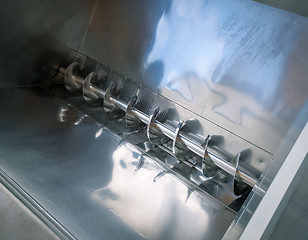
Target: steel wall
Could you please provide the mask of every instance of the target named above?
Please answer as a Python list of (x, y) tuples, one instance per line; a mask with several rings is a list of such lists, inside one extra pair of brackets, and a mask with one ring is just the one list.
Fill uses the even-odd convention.
[(0, 61), (0, 87), (12, 87), (37, 84), (42, 84), (56, 73), (50, 69), (50, 64), (65, 64), (71, 49), (79, 50), (81, 44), (96, 2), (95, 0), (83, 1), (58, 1), (46, 0), (42, 1), (36, 0), (31, 0), (27, 1), (1, 1), (0, 16), (0, 50), (1, 54)]
[(185, 107), (253, 143), (272, 154), (275, 150), (307, 98), (308, 82), (306, 77), (308, 73), (308, 22), (307, 18), (254, 2), (241, 0), (195, 1), (170, 0), (166, 1), (98, 1), (97, 6), (81, 48), (82, 53), (140, 82)]

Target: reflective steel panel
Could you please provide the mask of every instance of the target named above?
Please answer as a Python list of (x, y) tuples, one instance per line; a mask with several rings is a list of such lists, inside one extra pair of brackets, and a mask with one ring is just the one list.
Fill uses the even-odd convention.
[(308, 84), (306, 78), (308, 71), (306, 64), (308, 60), (308, 19), (300, 16), (251, 1), (235, 0), (184, 1), (180, 0), (166, 1), (120, 1), (113, 2), (99, 1), (81, 49), (82, 53), (97, 60), (161, 93), (172, 100), (264, 149), (273, 154), (284, 135), (307, 98)]
[(132, 145), (124, 141), (68, 104), (51, 96), (41, 88), (31, 89), (10, 89), (0, 90), (1, 99), (8, 102), (0, 107), (0, 125), (1, 129), (0, 138), (0, 167), (11, 177), (49, 213), (78, 239), (146, 239), (220, 239), (229, 226), (235, 215), (233, 211), (209, 196), (193, 193), (187, 199), (188, 187), (171, 175), (167, 175), (154, 182), (153, 179), (163, 170), (151, 158), (145, 157), (143, 167), (136, 172), (139, 157), (141, 153)]

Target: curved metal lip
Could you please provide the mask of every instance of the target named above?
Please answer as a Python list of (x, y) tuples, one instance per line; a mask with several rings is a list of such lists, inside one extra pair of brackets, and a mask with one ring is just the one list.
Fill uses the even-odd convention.
[(96, 107), (101, 106), (103, 103), (103, 98), (99, 97), (93, 90), (93, 89), (92, 85), (95, 80), (97, 80), (97, 74), (93, 72), (91, 72), (86, 78), (83, 84), (83, 95), (84, 99), (88, 105)]
[(104, 104), (104, 108), (107, 113), (111, 113), (115, 108), (116, 106), (111, 99), (111, 95), (115, 90), (115, 84), (113, 83), (111, 83), (108, 87), (105, 92)]
[(119, 91), (117, 88), (116, 84), (113, 81), (108, 87), (105, 92), (105, 94), (104, 98), (103, 105), (105, 111), (110, 117), (117, 118), (122, 117), (124, 112), (117, 106), (112, 98), (113, 96), (111, 95), (116, 95)]
[(76, 79), (79, 77), (76, 74), (81, 71), (81, 68), (79, 63), (77, 62), (73, 62), (73, 63), (69, 65), (65, 71), (64, 76), (64, 82), (67, 89), (68, 90), (71, 92), (78, 92), (82, 87), (82, 85), (79, 85), (77, 81), (76, 83)]
[(155, 121), (158, 115), (160, 110), (158, 106), (149, 117), (149, 120), (147, 125), (146, 132), (147, 138), (151, 141), (157, 141), (163, 138), (164, 135), (163, 134), (160, 129), (156, 127)]
[(201, 167), (202, 165), (202, 171), (205, 176), (209, 178), (212, 178), (216, 176), (220, 170), (214, 163), (210, 158), (207, 153), (207, 149), (210, 141), (211, 141), (211, 137), (212, 136), (208, 135), (205, 140), (203, 146), (204, 144), (204, 153), (202, 158), (202, 162)]
[(140, 122), (140, 120), (133, 110), (134, 107), (138, 100), (138, 99), (137, 95), (134, 95), (129, 102), (128, 102), (126, 111), (125, 115), (125, 119), (127, 126), (131, 128), (135, 128), (139, 126)]
[(182, 142), (181, 138), (179, 137), (180, 131), (186, 124), (186, 120), (181, 120), (178, 124), (175, 130), (175, 132), (174, 136), (172, 140), (172, 150), (173, 154), (177, 157), (179, 157), (179, 154), (177, 150), (177, 146), (176, 145), (180, 143), (181, 143), (182, 146), (187, 149), (188, 152), (189, 150), (186, 145)]

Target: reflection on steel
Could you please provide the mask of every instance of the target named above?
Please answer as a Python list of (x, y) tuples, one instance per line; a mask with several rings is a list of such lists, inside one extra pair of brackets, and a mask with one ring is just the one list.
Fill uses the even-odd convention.
[[(257, 179), (238, 169), (238, 164), (240, 153), (235, 156), (235, 164), (232, 164), (233, 160), (229, 161), (211, 151), (210, 146), (202, 146), (194, 140), (186, 135), (180, 132), (182, 125), (175, 129), (156, 120), (151, 119), (154, 118), (132, 107), (137, 100), (135, 95), (131, 101), (133, 104), (127, 104), (120, 99), (119, 99), (111, 95), (116, 94), (117, 88), (114, 83), (110, 84), (106, 91), (98, 88), (90, 82), (90, 87), (84, 84), (85, 80), (84, 80), (76, 74), (76, 70), (80, 69), (79, 63), (74, 62), (66, 69), (61, 67), (59, 71), (63, 73), (64, 71), (64, 80), (66, 88), (73, 93), (80, 91), (85, 86), (87, 86), (87, 90), (92, 92), (91, 96), (96, 95), (96, 97), (100, 97), (105, 100), (103, 104), (106, 112), (114, 112), (120, 110), (125, 112), (129, 111), (128, 115), (134, 117), (152, 128), (154, 126), (167, 137), (173, 140), (173, 151), (175, 148), (176, 141), (181, 141), (181, 143), (191, 151), (202, 158), (207, 154), (214, 164), (235, 178), (236, 180), (244, 182), (250, 186), (254, 186), (257, 182)], [(88, 78), (93, 75), (91, 72)], [(86, 97), (90, 96), (88, 93)]]
[[(151, 156), (143, 155), (144, 166), (137, 171), (138, 159), (143, 152), (138, 149), (109, 130), (89, 117), (78, 125), (74, 125), (82, 112), (67, 102), (49, 95), (42, 97), (38, 92), (43, 90), (37, 87), (35, 92), (30, 88), (22, 88), (2, 89), (0, 96), (2, 101), (9, 99), (8, 104), (0, 107), (2, 111), (7, 110), (6, 115), (0, 119), (1, 132), (0, 141), (2, 147), (1, 151), (0, 168), (34, 199), (40, 206), (34, 205), (32, 209), (37, 213), (52, 217), (56, 220), (76, 239), (99, 239), (103, 237), (107, 239), (136, 239), (144, 240), (165, 239), (221, 239), (224, 233), (228, 228), (237, 213), (209, 195), (197, 190), (193, 192), (186, 202), (189, 186), (169, 173), (157, 182), (152, 181), (163, 168)], [(66, 109), (64, 122), (59, 121), (56, 116), (62, 109)], [(57, 224), (48, 218), (45, 223), (49, 225)], [(31, 104), (23, 102), (26, 97)], [(96, 109), (103, 113), (102, 109)], [(65, 235), (60, 239), (66, 239)]]
[(212, 136), (208, 135), (204, 142), (204, 158), (202, 162), (202, 166), (203, 174), (207, 177), (213, 177), (217, 174), (218, 170), (218, 168), (215, 164), (211, 159), (211, 157), (207, 155), (208, 151), (207, 152), (208, 145), (211, 139), (211, 137)]

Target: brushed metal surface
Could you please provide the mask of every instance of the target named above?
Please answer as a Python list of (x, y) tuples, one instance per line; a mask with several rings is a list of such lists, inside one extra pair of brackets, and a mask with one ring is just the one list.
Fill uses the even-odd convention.
[(237, 0), (231, 1), (223, 0), (195, 1), (191, 2), (179, 0), (167, 1), (120, 1), (99, 1), (81, 49), (82, 53), (140, 82), (185, 107), (264, 149), (273, 154), (298, 112), (307, 99), (308, 82), (306, 81), (308, 56), (308, 22), (307, 18), (251, 1)]
[[(306, 197), (307, 193), (304, 189), (301, 191), (303, 199), (298, 199), (298, 195), (295, 190), (298, 186), (303, 187), (301, 183), (303, 176), (307, 173), (308, 161), (308, 150), (307, 146), (308, 132), (308, 125), (306, 121), (305, 126), (299, 136), (291, 150), (271, 184), (255, 212), (241, 236), (240, 240), (251, 239), (256, 240), (263, 239), (269, 239), (274, 227), (286, 206), (292, 206), (290, 200), (297, 205)], [(307, 228), (296, 224), (296, 222), (289, 219), (293, 224), (291, 225), (296, 232), (292, 232), (291, 235), (298, 239), (307, 239)], [(298, 208), (304, 211), (307, 209), (307, 205), (304, 204)], [(302, 220), (300, 216), (298, 220)], [(288, 234), (285, 234), (286, 239)], [(306, 214), (300, 215), (303, 216)]]
[[(268, 229), (269, 234), (267, 238), (263, 239), (281, 240), (293, 238), (300, 239), (308, 239), (308, 217), (307, 213), (308, 209), (308, 189), (306, 186), (308, 179), (308, 154), (307, 154), (303, 164), (306, 163), (306, 166), (301, 166), (302, 170), (301, 175), (297, 174), (296, 176), (298, 183), (295, 184), (295, 188), (294, 192), (290, 193), (291, 197), (288, 201), (284, 198), (283, 201), (287, 201), (286, 206), (278, 218), (277, 222), (273, 227)], [(292, 226), (293, 231), (289, 231), (287, 227)]]
[(131, 145), (126, 143), (103, 127), (60, 100), (50, 97), (41, 88), (25, 89), (0, 89), (0, 98), (8, 102), (0, 106), (0, 125), (2, 130), (0, 134), (0, 167), (72, 234), (79, 239), (146, 239), (220, 239), (234, 218), (234, 212), (211, 197), (194, 193), (187, 199), (188, 188), (178, 180), (169, 174), (153, 183), (153, 179), (162, 169), (146, 156), (144, 160), (144, 165), (139, 171), (135, 171), (141, 153)]
[(58, 240), (59, 238), (44, 225), (32, 212), (28, 209), (7, 189), (0, 183), (0, 214), (1, 218), (0, 223), (0, 239), (28, 239), (39, 240), (43, 239), (50, 240)]
[(37, 0), (21, 1), (13, 1), (5, 0), (1, 1), (0, 16), (1, 27), (0, 30), (0, 50), (1, 54), (0, 63), (0, 87), (12, 87), (24, 85), (43, 84), (53, 76), (57, 67), (51, 65), (65, 65), (71, 53), (71, 49), (79, 50), (92, 13), (97, 0), (80, 1), (57, 1), (47, 0), (41, 1)]
[[(286, 134), (283, 139), (277, 150), (273, 156), (267, 167), (260, 178), (261, 180), (256, 188), (253, 189), (250, 194), (247, 198), (244, 204), (226, 233), (223, 239), (238, 239), (241, 235), (259, 204), (265, 193), (271, 184), (276, 175), (279, 171), (281, 166), (284, 162), (299, 136), (302, 131), (303, 130), (308, 118), (308, 100), (299, 113)], [(300, 227), (300, 224), (297, 226)], [(298, 178), (298, 176), (295, 177)]]

